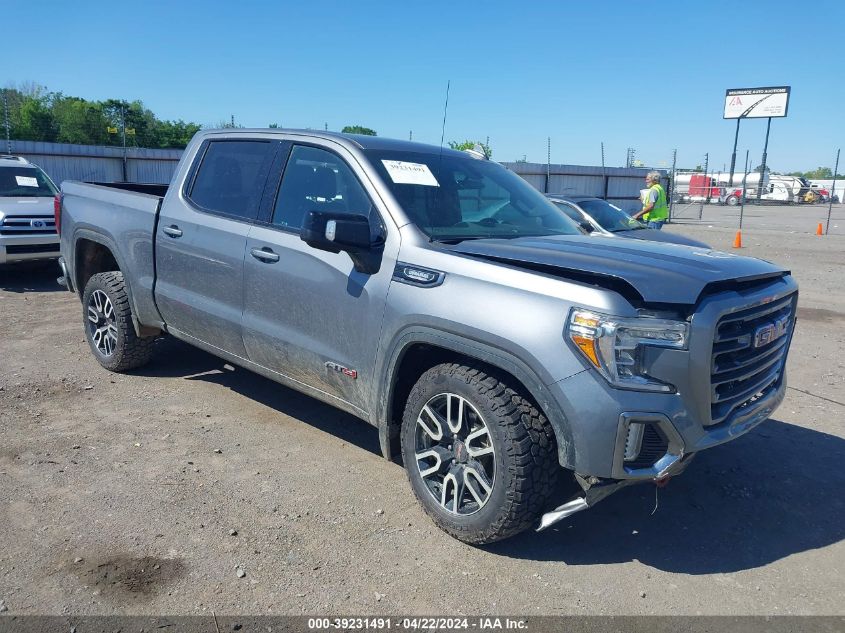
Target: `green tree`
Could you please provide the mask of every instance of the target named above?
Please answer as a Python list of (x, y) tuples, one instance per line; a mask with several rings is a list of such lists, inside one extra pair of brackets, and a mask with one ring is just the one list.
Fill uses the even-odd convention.
[(370, 128), (359, 125), (349, 125), (342, 128), (342, 133), (353, 134), (358, 134), (372, 136), (377, 136), (377, 132)]
[(175, 148), (180, 149), (185, 147), (191, 139), (202, 127), (197, 124), (180, 120), (176, 121), (157, 121), (157, 129), (159, 142), (158, 147), (167, 148)]
[[(123, 123), (129, 132), (126, 137), (127, 145), (170, 148), (184, 148), (201, 126), (192, 122), (159, 120), (140, 100), (107, 99), (101, 102), (51, 92), (45, 87), (32, 81), (9, 86), (4, 89), (8, 109), (11, 139), (92, 144), (121, 145)], [(117, 129), (117, 133), (109, 134), (108, 128)], [(230, 123), (219, 126), (231, 127)]]
[(52, 110), (57, 130), (56, 139), (59, 142), (83, 144), (106, 144), (108, 140), (107, 128), (110, 122), (104, 114), (101, 104), (97, 102), (91, 102), (75, 97), (65, 97), (59, 93), (54, 98), (52, 104)]
[(7, 104), (11, 139), (49, 141), (54, 140), (55, 130), (50, 109), (50, 96), (45, 87), (32, 83), (27, 84), (9, 85), (3, 91)]
[(828, 167), (819, 167), (814, 170), (808, 171), (803, 174), (805, 178), (810, 179), (815, 179), (819, 180), (826, 179), (833, 179), (833, 170)]
[(162, 146), (159, 131), (159, 122), (151, 111), (145, 108), (141, 101), (128, 102), (124, 100), (108, 99), (101, 103), (104, 115), (109, 123), (107, 127), (116, 128), (118, 133), (109, 134), (110, 145), (122, 145), (122, 135), (124, 123), (127, 130), (126, 142), (128, 146), (156, 147)]
[(16, 123), (15, 138), (39, 141), (56, 141), (56, 130), (52, 112), (48, 101), (44, 98), (24, 97), (17, 112)]
[(461, 151), (469, 149), (475, 149), (476, 146), (480, 146), (482, 151), (485, 153), (488, 158), (492, 157), (492, 151), (488, 145), (480, 141), (465, 140), (461, 142), (453, 141), (449, 141), (448, 144), (450, 148)]

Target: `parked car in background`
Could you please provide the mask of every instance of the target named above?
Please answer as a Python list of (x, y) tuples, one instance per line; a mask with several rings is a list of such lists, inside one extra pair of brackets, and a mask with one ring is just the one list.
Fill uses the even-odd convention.
[(0, 264), (37, 260), (57, 259), (59, 255), (59, 240), (54, 219), (54, 201), (59, 189), (40, 168), (19, 156), (1, 155), (0, 160)]
[(648, 228), (646, 224), (634, 218), (618, 207), (602, 199), (593, 197), (571, 196), (556, 194), (547, 194), (547, 198), (580, 226), (585, 232), (603, 234), (636, 239), (670, 243), (707, 248), (712, 248), (705, 243), (670, 232)]

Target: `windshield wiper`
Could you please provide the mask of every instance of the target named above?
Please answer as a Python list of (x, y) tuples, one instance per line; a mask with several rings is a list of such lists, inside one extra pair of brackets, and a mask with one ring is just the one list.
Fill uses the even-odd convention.
[(492, 236), (432, 236), (429, 238), (429, 242), (446, 243), (454, 243), (456, 244), (466, 240), (488, 239)]
[(501, 234), (499, 235), (483, 235), (461, 236), (433, 236), (428, 240), (431, 242), (446, 243), (459, 243), (463, 241), (470, 240), (495, 239), (515, 239), (527, 237), (541, 237), (545, 235), (502, 234)]

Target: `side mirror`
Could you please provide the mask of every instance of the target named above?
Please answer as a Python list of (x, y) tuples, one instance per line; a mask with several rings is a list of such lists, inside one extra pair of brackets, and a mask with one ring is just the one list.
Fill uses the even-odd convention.
[(313, 248), (334, 253), (347, 252), (352, 260), (356, 271), (369, 274), (373, 274), (379, 270), (384, 242), (383, 236), (379, 235), (374, 236), (369, 219), (363, 215), (315, 211), (306, 214), (300, 233), (300, 238)]
[(585, 220), (583, 220), (579, 222), (579, 226), (588, 234), (594, 232), (594, 228), (591, 223)]

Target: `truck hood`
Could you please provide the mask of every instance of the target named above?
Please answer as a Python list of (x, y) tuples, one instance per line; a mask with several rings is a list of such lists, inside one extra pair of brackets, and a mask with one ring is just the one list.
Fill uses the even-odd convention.
[(491, 239), (469, 240), (447, 247), (452, 251), (472, 256), (606, 286), (630, 296), (632, 290), (646, 303), (694, 305), (708, 285), (736, 282), (745, 282), (787, 275), (789, 271), (766, 261), (707, 249), (633, 239), (607, 239), (597, 240), (581, 236), (552, 236), (509, 239)]
[(693, 246), (707, 249), (711, 249), (709, 245), (703, 242), (674, 233), (667, 231), (659, 230), (648, 228), (613, 232), (615, 236), (637, 239)]
[(0, 197), (0, 214), (7, 216), (53, 215), (54, 211), (54, 197)]

